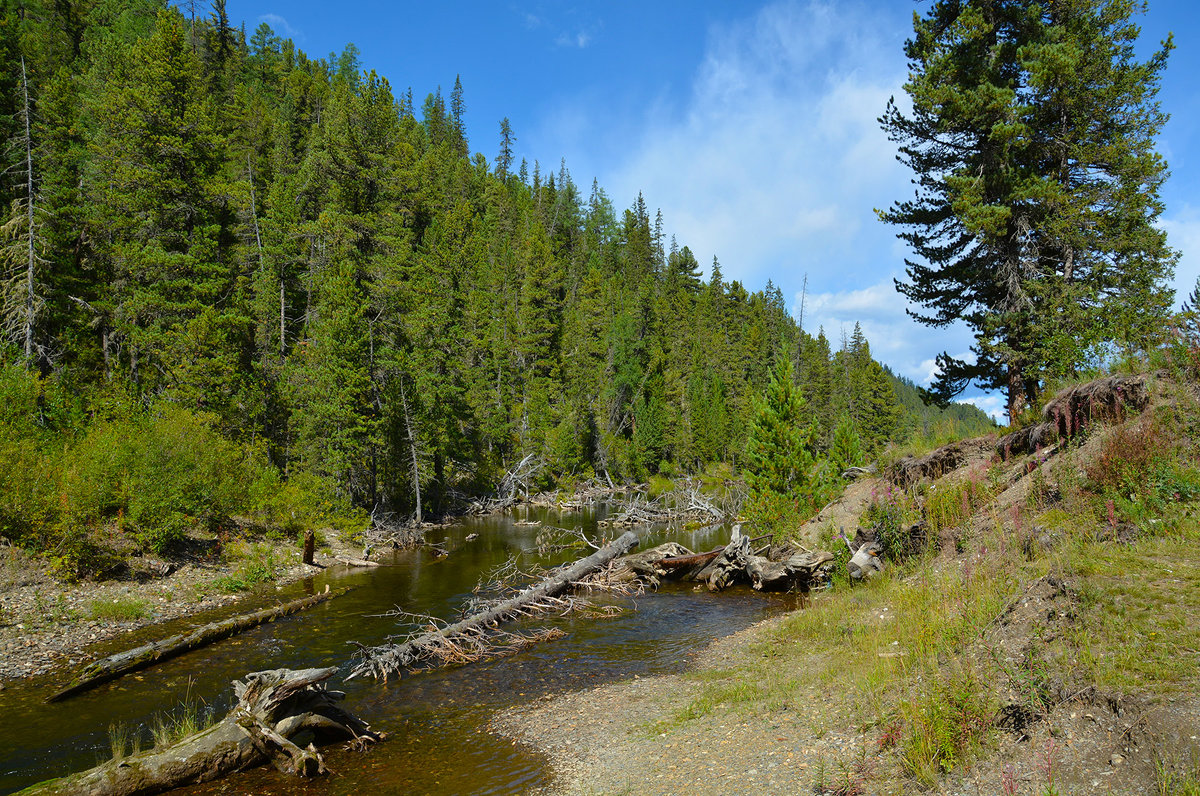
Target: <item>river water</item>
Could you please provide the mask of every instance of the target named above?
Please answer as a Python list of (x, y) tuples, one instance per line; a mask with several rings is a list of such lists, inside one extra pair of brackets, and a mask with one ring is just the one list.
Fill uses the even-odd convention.
[[(763, 595), (741, 587), (716, 595), (670, 584), (659, 591), (612, 600), (626, 609), (617, 618), (599, 619), (579, 615), (525, 622), (526, 627), (558, 626), (567, 635), (511, 656), (467, 666), (413, 674), (384, 684), (372, 680), (330, 681), (331, 687), (347, 692), (346, 708), (390, 736), (367, 754), (329, 750), (326, 754), (333, 776), (309, 782), (286, 778), (268, 767), (176, 793), (335, 794), (368, 793), (446, 794), (516, 794), (550, 782), (544, 759), (531, 751), (487, 730), (488, 721), (496, 712), (551, 694), (623, 679), (682, 670), (708, 642), (795, 605), (789, 598)], [(536, 521), (559, 527), (580, 527), (591, 536), (605, 517), (601, 511), (563, 514), (542, 510), (467, 520), (426, 534), (431, 541), (441, 536), (451, 555), (438, 559), (426, 548), (373, 556), (391, 566), (349, 571), (340, 568), (282, 589), (256, 595), (252, 602), (268, 605), (326, 587), (353, 586), (352, 592), (309, 610), (123, 678), (62, 703), (47, 705), (41, 701), (58, 683), (46, 680), (11, 685), (0, 697), (0, 793), (10, 793), (35, 782), (92, 766), (111, 755), (108, 728), (115, 721), (140, 730), (150, 745), (147, 727), (155, 714), (198, 700), (222, 716), (233, 700), (230, 682), (255, 670), (339, 666), (346, 673), (354, 650), (350, 640), (373, 646), (410, 628), (382, 614), (396, 606), (413, 613), (455, 619), (481, 577), (517, 551), (534, 547), (541, 528), (516, 523)], [(694, 550), (707, 550), (728, 540), (727, 527), (692, 531), (640, 528), (641, 548), (675, 540)], [(126, 648), (217, 618), (211, 615), (193, 617), (124, 637), (103, 652)]]

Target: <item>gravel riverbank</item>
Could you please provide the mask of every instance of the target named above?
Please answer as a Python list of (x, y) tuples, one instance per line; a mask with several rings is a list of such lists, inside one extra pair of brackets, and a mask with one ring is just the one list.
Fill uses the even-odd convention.
[[(89, 647), (142, 628), (248, 600), (249, 593), (226, 594), (213, 587), (214, 580), (235, 573), (238, 563), (219, 561), (187, 561), (165, 577), (143, 580), (124, 580), (63, 582), (50, 575), (43, 561), (13, 546), (0, 547), (0, 689), (6, 681), (43, 675), (63, 667), (74, 667), (94, 658)], [(279, 565), (273, 581), (277, 587), (322, 572), (324, 567), (303, 565), (298, 548), (284, 542), (262, 542)], [(358, 555), (334, 537), (317, 558), (317, 564), (336, 565), (335, 555)]]

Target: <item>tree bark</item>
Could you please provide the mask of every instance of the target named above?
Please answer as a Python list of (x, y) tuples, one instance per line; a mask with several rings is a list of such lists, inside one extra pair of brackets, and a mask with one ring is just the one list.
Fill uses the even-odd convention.
[(590, 555), (554, 572), (536, 585), (524, 590), (514, 597), (496, 604), (461, 621), (423, 634), (399, 644), (391, 644), (364, 650), (363, 659), (356, 665), (347, 679), (366, 674), (386, 679), (389, 674), (396, 674), (428, 658), (430, 651), (455, 642), (459, 638), (477, 637), (499, 624), (521, 615), (536, 606), (539, 601), (565, 592), (575, 583), (632, 549), (638, 544), (638, 537), (632, 532), (627, 533)]
[(45, 702), (58, 702), (129, 673), (147, 668), (159, 662), (237, 634), (256, 626), (305, 609), (346, 593), (350, 589), (345, 588), (305, 597), (288, 603), (248, 614), (244, 614), (207, 624), (188, 633), (174, 636), (100, 659), (89, 664), (82, 669), (71, 684), (47, 698)]
[(305, 729), (321, 739), (350, 738), (362, 743), (383, 739), (364, 722), (337, 706), (344, 694), (317, 686), (339, 671), (335, 668), (295, 671), (283, 669), (250, 674), (232, 684), (240, 700), (223, 720), (168, 747), (110, 761), (87, 771), (38, 784), (20, 792), (20, 796), (67, 794), (93, 796), (128, 796), (158, 793), (191, 784), (206, 782), (269, 760), (285, 772), (304, 777), (326, 772), (322, 758), (311, 744), (303, 750), (289, 739)]

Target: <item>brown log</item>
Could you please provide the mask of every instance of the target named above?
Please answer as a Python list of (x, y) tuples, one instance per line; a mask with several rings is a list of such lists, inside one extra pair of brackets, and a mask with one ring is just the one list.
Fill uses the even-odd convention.
[(575, 583), (637, 546), (639, 540), (633, 532), (628, 532), (594, 553), (554, 572), (536, 585), (524, 590), (512, 598), (505, 600), (456, 623), (432, 630), (399, 644), (390, 644), (364, 650), (363, 657), (356, 665), (347, 679), (366, 674), (386, 679), (389, 674), (398, 674), (428, 658), (429, 651), (454, 643), (456, 639), (486, 634), (498, 624), (522, 615), (537, 605), (540, 600), (563, 593)]
[(247, 614), (243, 614), (208, 624), (194, 630), (109, 656), (86, 665), (76, 676), (70, 685), (46, 698), (45, 702), (57, 702), (129, 673), (147, 668), (159, 662), (237, 634), (259, 625), (306, 609), (346, 593), (349, 587), (330, 592), (327, 585), (325, 592), (304, 597), (281, 605)]
[(690, 554), (690, 550), (676, 542), (669, 542), (646, 550), (623, 556), (615, 560), (608, 579), (613, 582), (621, 582), (638, 579), (648, 580), (653, 586), (657, 585), (658, 579), (669, 574), (658, 564), (669, 557)]
[(706, 552), (660, 559), (658, 563), (663, 569), (670, 570), (690, 569), (694, 567), (706, 565), (718, 556), (726, 548), (722, 546)]
[(318, 686), (337, 672), (336, 668), (300, 670), (277, 670), (253, 673), (233, 685), (239, 701), (223, 720), (168, 747), (110, 761), (90, 770), (34, 785), (20, 792), (20, 796), (41, 796), (49, 794), (84, 794), (88, 796), (128, 796), (159, 793), (192, 784), (202, 783), (270, 760), (281, 770), (300, 776), (311, 776), (326, 772), (323, 761), (313, 745), (301, 750), (290, 738), (307, 729), (319, 740), (351, 739), (359, 743), (376, 742), (384, 737), (337, 705), (345, 694)]

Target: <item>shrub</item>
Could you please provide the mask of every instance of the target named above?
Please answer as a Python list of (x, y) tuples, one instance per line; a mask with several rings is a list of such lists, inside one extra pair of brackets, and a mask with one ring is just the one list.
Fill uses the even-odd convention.
[(150, 413), (97, 422), (66, 457), (62, 486), (67, 522), (94, 526), (113, 519), (144, 548), (161, 554), (195, 526), (214, 528), (235, 514), (249, 512), (261, 493), (260, 483), (271, 481), (271, 473), (261, 454), (225, 439), (211, 427), (211, 418), (166, 404)]
[(929, 490), (925, 498), (924, 513), (930, 535), (934, 537), (938, 536), (942, 531), (958, 527), (971, 516), (991, 498), (991, 493), (983, 481), (972, 473), (970, 477), (948, 484), (944, 479)]
[(219, 592), (232, 593), (251, 590), (259, 585), (273, 580), (279, 565), (272, 548), (266, 545), (255, 545), (247, 547), (236, 543), (227, 548), (231, 553), (231, 558), (241, 558), (240, 562), (233, 573), (213, 579), (213, 585)]
[(885, 552), (894, 559), (899, 559), (914, 552), (907, 526), (914, 522), (917, 517), (916, 507), (910, 495), (904, 490), (889, 484), (882, 491), (873, 490), (871, 500), (861, 518), (860, 525), (876, 532)]

